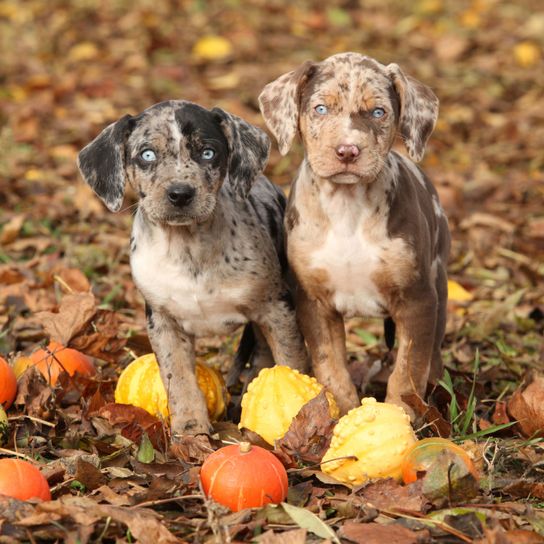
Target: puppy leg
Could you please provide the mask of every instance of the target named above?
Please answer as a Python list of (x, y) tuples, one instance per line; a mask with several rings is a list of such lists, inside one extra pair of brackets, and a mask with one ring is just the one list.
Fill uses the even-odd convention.
[(438, 303), (437, 304), (437, 310), (436, 327), (433, 348), (432, 364), (429, 379), (429, 383), (436, 384), (442, 378), (443, 372), (443, 365), (441, 353), (441, 347), (445, 333), (447, 317), (447, 298), (448, 294), (446, 269), (443, 265), (439, 265), (437, 272), (436, 287)]
[(256, 323), (272, 353), (275, 363), (285, 365), (304, 373), (308, 372), (309, 362), (303, 339), (297, 325), (295, 313), (290, 304), (283, 299), (275, 299), (261, 307), (258, 316), (252, 320)]
[(168, 316), (147, 306), (146, 308), (148, 333), (152, 347), (159, 363), (161, 377), (168, 395), (168, 399), (171, 421), (172, 438), (187, 434), (193, 435), (210, 432), (210, 426), (206, 404), (203, 394), (199, 388), (195, 374), (195, 361), (194, 342), (192, 337), (182, 333), (176, 323)]
[(340, 314), (328, 310), (318, 301), (310, 300), (301, 288), (297, 294), (297, 315), (299, 323), (310, 352), (313, 371), (316, 379), (330, 391), (334, 396), (342, 414), (358, 406), (360, 402), (358, 394), (347, 368), (344, 321)]
[(229, 371), (226, 382), (229, 387), (236, 385), (240, 379), (246, 385), (259, 373), (261, 369), (274, 366), (274, 361), (273, 356), (264, 336), (256, 324), (250, 322), (245, 328), (236, 354), (234, 363)]
[(418, 300), (407, 301), (394, 318), (397, 326), (399, 345), (395, 366), (388, 382), (386, 401), (402, 406), (414, 421), (415, 413), (402, 399), (402, 395), (416, 393), (423, 399), (425, 395), (431, 367), (431, 363), (433, 355), (436, 324), (437, 304), (434, 288), (432, 293)]

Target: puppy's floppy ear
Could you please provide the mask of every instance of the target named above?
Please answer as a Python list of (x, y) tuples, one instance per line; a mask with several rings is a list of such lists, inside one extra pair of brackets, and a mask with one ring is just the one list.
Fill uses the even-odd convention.
[(244, 197), (248, 194), (256, 177), (263, 171), (268, 160), (270, 145), (270, 141), (265, 132), (240, 118), (216, 107), (210, 111), (218, 121), (227, 140), (229, 148), (228, 171), (229, 179), (235, 189)]
[(133, 116), (125, 115), (121, 119), (105, 128), (94, 140), (82, 149), (78, 155), (77, 164), (83, 178), (103, 201), (110, 211), (118, 212), (122, 205), (125, 191), (125, 143), (133, 124)]
[(301, 91), (305, 83), (315, 71), (317, 64), (310, 61), (307, 61), (297, 69), (281, 76), (265, 86), (258, 99), (261, 112), (268, 128), (273, 134), (278, 142), (279, 150), (283, 156), (287, 153), (297, 132), (298, 127)]
[(391, 64), (386, 67), (400, 100), (400, 110), (399, 129), (410, 158), (415, 161), (422, 160), (426, 144), (434, 128), (438, 115), (439, 100), (429, 87), (410, 77), (405, 76), (397, 64)]

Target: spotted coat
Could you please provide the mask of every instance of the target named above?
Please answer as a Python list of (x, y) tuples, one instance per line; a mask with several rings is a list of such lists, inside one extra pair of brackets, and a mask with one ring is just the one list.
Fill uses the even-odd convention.
[[(414, 394), (424, 398), (428, 381), (436, 382), (442, 372), (440, 349), (445, 327), (447, 294), (446, 268), (450, 242), (447, 220), (440, 206), (436, 190), (420, 168), (413, 161), (421, 160), (438, 115), (438, 100), (430, 88), (403, 73), (397, 64), (384, 65), (371, 58), (355, 53), (341, 53), (319, 62), (308, 62), (265, 86), (259, 98), (261, 111), (268, 127), (277, 139), (281, 154), (287, 153), (297, 133), (301, 136), (306, 155), (291, 189), (286, 215), (288, 261), (298, 281), (297, 310), (301, 327), (310, 351), (314, 374), (336, 396), (344, 413), (359, 404), (359, 394), (351, 380), (346, 364), (344, 317), (367, 316), (385, 318), (387, 343), (392, 346), (396, 326), (398, 350), (394, 369), (388, 383), (387, 400), (405, 407), (413, 418)], [(396, 136), (401, 136), (410, 158), (393, 151)]]
[(131, 236), (131, 265), (133, 277), (146, 302), (147, 329), (168, 395), (173, 435), (208, 433), (210, 426), (205, 401), (195, 378), (195, 337), (231, 333), (243, 324), (249, 323), (244, 334), (246, 356), (252, 356), (256, 369), (278, 362), (304, 371), (308, 357), (296, 323), (294, 309), (287, 283), (283, 223), (285, 200), (284, 194), (261, 174), (269, 153), (269, 139), (263, 131), (218, 108), (208, 110), (187, 101), (169, 101), (155, 105), (136, 116), (125, 116), (108, 127), (80, 152), (78, 163), (83, 177), (111, 211), (118, 211), (122, 206), (126, 182), (132, 186), (139, 198)]

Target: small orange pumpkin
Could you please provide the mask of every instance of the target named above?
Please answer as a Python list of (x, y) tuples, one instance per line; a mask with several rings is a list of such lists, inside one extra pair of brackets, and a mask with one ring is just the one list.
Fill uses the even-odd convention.
[(11, 405), (15, 398), (17, 390), (17, 384), (15, 375), (13, 370), (6, 360), (0, 357), (0, 404), (7, 410)]
[(477, 478), (478, 474), (471, 458), (465, 450), (448, 439), (436, 437), (422, 439), (416, 442), (406, 451), (401, 464), (402, 477), (405, 484), (415, 482), (418, 478), (418, 474), (426, 473), (432, 465), (436, 462), (437, 458), (442, 452), (447, 451), (454, 454), (455, 463), (465, 464), (467, 471), (471, 473)]
[(21, 500), (27, 500), (31, 498), (39, 498), (43, 500), (51, 500), (51, 495), (48, 483), (46, 479), (40, 471), (32, 464), (24, 460), (4, 458), (0, 460), (0, 495), (4, 495)]
[(90, 358), (77, 350), (71, 348), (67, 348), (55, 341), (51, 341), (46, 349), (39, 349), (30, 355), (30, 357), (22, 357), (15, 362), (14, 369), (18, 379), (29, 366), (35, 366), (51, 385), (55, 385), (58, 379), (59, 374), (64, 370), (71, 376), (77, 373), (88, 376), (94, 375), (96, 370)]
[(200, 477), (205, 494), (236, 512), (245, 508), (261, 507), (269, 503), (280, 503), (287, 497), (288, 481), (286, 470), (278, 459), (270, 452), (261, 447), (252, 445), (248, 442), (243, 442), (238, 445), (232, 445), (221, 448), (209, 456), (201, 467)]

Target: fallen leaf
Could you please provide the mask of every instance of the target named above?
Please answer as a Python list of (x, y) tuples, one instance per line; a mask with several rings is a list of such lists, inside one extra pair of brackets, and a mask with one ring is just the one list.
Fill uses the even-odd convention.
[(372, 522), (373, 523), (360, 523), (353, 521), (348, 521), (342, 525), (339, 531), (341, 537), (357, 544), (382, 544), (386, 543), (393, 544), (423, 544), (431, 541), (429, 531), (427, 530), (414, 531), (395, 523), (384, 524)]
[(311, 463), (319, 463), (330, 445), (333, 429), (338, 421), (330, 417), (330, 409), (324, 388), (318, 395), (303, 406), (292, 421), (286, 434), (276, 442), (275, 448), (297, 459)]
[(97, 415), (105, 419), (112, 425), (120, 429), (122, 435), (135, 443), (139, 444), (145, 432), (149, 438), (155, 448), (159, 450), (163, 450), (165, 446), (166, 436), (166, 430), (162, 422), (142, 408), (126, 404), (110, 403), (102, 407), (98, 410)]
[(418, 418), (432, 429), (441, 437), (448, 438), (451, 434), (451, 424), (444, 419), (436, 407), (428, 404), (415, 393), (410, 393), (412, 394), (403, 395), (402, 400), (412, 408)]
[(282, 506), (286, 513), (292, 518), (294, 522), (302, 528), (305, 529), (322, 538), (331, 540), (337, 544), (340, 544), (340, 541), (331, 527), (324, 522), (317, 516), (309, 510), (291, 505), (287, 503), (282, 503)]
[(306, 534), (307, 536), (307, 531), (301, 528), (301, 529), (290, 530), (279, 533), (270, 530), (263, 533), (259, 539), (259, 544), (305, 544), (307, 541)]
[(530, 374), (525, 382), (514, 392), (507, 405), (508, 413), (516, 420), (522, 434), (526, 437), (544, 437), (544, 375), (535, 372)]
[(171, 445), (169, 450), (172, 455), (186, 463), (196, 463), (200, 464), (215, 450), (211, 447), (209, 436), (201, 434), (196, 436), (186, 435), (179, 437)]
[(98, 54), (98, 50), (97, 46), (93, 43), (88, 41), (84, 41), (77, 44), (70, 48), (68, 52), (68, 58), (75, 62), (87, 61), (95, 58)]
[(544, 483), (526, 479), (519, 479), (503, 487), (501, 491), (515, 498), (524, 498), (522, 499), (535, 498), (544, 500)]
[(541, 55), (540, 49), (535, 43), (528, 41), (524, 41), (517, 44), (514, 48), (514, 56), (517, 63), (521, 66), (525, 68), (533, 66), (539, 62)]
[(382, 479), (369, 483), (360, 490), (359, 495), (379, 510), (384, 510), (394, 512), (398, 510), (416, 512), (424, 512), (428, 507), (428, 501), (422, 491), (422, 483), (418, 481), (402, 487), (398, 482), (391, 478)]
[(469, 292), (457, 282), (453, 280), (448, 280), (448, 301), (460, 302), (464, 302), (469, 301), (473, 299), (473, 295)]
[(85, 486), (90, 491), (96, 489), (105, 483), (106, 478), (95, 465), (86, 461), (81, 458), (78, 458), (74, 478)]
[(193, 56), (198, 60), (211, 61), (224, 61), (232, 55), (233, 48), (230, 41), (220, 36), (211, 35), (209, 36), (205, 36), (199, 39), (194, 45), (192, 51)]
[(0, 244), (5, 245), (9, 244), (15, 240), (18, 236), (23, 225), (25, 219), (25, 215), (16, 215), (7, 222), (3, 224), (0, 228)]
[(534, 532), (519, 529), (505, 530), (501, 527), (495, 527), (491, 528), (483, 527), (484, 534), (483, 538), (474, 540), (474, 544), (540, 544), (544, 543), (544, 537)]
[(57, 313), (45, 311), (36, 313), (36, 317), (41, 323), (50, 339), (58, 342), (64, 346), (67, 346), (72, 338), (82, 330), (95, 314), (97, 309), (95, 297), (91, 292), (84, 293), (66, 294), (62, 299)]
[[(41, 502), (36, 508), (37, 515), (46, 514), (45, 522), (53, 516), (60, 520), (68, 519), (82, 525), (93, 525), (97, 520), (110, 518), (127, 526), (133, 537), (143, 544), (178, 544), (179, 540), (161, 523), (159, 515), (150, 510), (142, 508), (129, 509), (108, 505), (100, 505), (87, 497), (71, 497), (67, 496), (55, 501)], [(17, 523), (27, 526), (41, 525), (45, 519), (31, 519), (27, 518)]]

